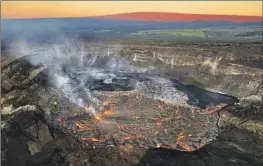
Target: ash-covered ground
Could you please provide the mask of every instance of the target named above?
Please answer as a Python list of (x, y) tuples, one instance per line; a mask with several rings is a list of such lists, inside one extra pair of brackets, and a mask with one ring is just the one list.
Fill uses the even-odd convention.
[(263, 161), (262, 132), (262, 77), (263, 71), (259, 64), (262, 64), (262, 54), (261, 45), (256, 43), (242, 44), (213, 45), (208, 47), (203, 45), (184, 45), (172, 47), (96, 44), (83, 44), (47, 45), (35, 46), (18, 43), (1, 57), (1, 105), (2, 165), (121, 165), (141, 165), (146, 166), (161, 165), (261, 165)]

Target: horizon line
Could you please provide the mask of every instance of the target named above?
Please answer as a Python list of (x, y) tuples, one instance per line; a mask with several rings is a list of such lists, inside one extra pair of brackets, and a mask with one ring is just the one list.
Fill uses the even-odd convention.
[(57, 17), (1, 17), (1, 20), (12, 20), (35, 19), (60, 19), (79, 18), (102, 18), (102, 17), (106, 18), (106, 17), (119, 15), (126, 14), (146, 13), (159, 13), (176, 14), (194, 15), (201, 16), (228, 16), (245, 17), (254, 17), (263, 18), (263, 16), (251, 15), (240, 15), (234, 14), (236, 15), (218, 14), (204, 14), (186, 13), (168, 12), (155, 12), (147, 11), (143, 11), (141, 12), (136, 12), (120, 13), (104, 15), (96, 16), (81, 16), (73, 17), (75, 16)]

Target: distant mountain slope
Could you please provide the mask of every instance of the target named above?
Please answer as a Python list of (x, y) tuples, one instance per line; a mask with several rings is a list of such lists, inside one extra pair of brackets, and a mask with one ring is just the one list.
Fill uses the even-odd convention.
[[(137, 37), (147, 37), (151, 38), (156, 37), (164, 39), (171, 39), (172, 35), (166, 34), (169, 32), (178, 33), (178, 29), (184, 29), (183, 32), (195, 29), (195, 30), (206, 34), (206, 37), (211, 37), (221, 40), (223, 37), (231, 40), (236, 39), (241, 40), (250, 39), (255, 39), (262, 40), (262, 22), (261, 17), (229, 16), (230, 17), (224, 16), (198, 15), (187, 14), (165, 13), (130, 13), (126, 14), (121, 14), (108, 16), (73, 18), (60, 18), (26, 19), (1, 19), (1, 40), (19, 40), (46, 41), (65, 40), (65, 38), (88, 38), (89, 40), (102, 39), (132, 37), (136, 34), (141, 33), (138, 31), (144, 31), (145, 35), (137, 35)], [(152, 30), (157, 30), (162, 33), (152, 34)], [(146, 33), (150, 30), (151, 33)]]
[(204, 21), (215, 21), (219, 20), (223, 21), (242, 22), (258, 21), (262, 21), (262, 17), (258, 16), (248, 16), (228, 15), (213, 15), (195, 14), (191, 14), (175, 13), (155, 12), (138, 12), (136, 13), (127, 13), (110, 15), (99, 17), (102, 18), (118, 19), (125, 20), (132, 20), (151, 21), (195, 21), (199, 20)]

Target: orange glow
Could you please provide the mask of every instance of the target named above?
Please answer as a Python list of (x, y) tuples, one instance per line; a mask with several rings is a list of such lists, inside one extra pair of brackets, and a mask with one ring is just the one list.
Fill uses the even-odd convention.
[(88, 141), (99, 142), (105, 142), (105, 139), (101, 139), (90, 137), (81, 137), (80, 139), (84, 141)]
[(179, 141), (183, 139), (184, 137), (182, 132), (180, 132), (177, 137), (177, 141)]
[(85, 106), (84, 108), (87, 112), (89, 108), (88, 107), (88, 106)]
[(114, 107), (114, 103), (110, 102), (105, 102), (103, 103), (104, 107), (104, 112), (103, 113), (99, 113), (99, 115), (96, 115), (95, 118), (96, 120), (101, 121), (103, 116), (106, 116), (113, 115), (112, 107), (113, 108)]
[(123, 139), (125, 140), (134, 139), (137, 137), (133, 136), (125, 136)]
[(179, 145), (187, 151), (193, 151), (192, 147), (191, 147), (188, 145), (182, 142), (178, 142), (178, 146)]
[(87, 127), (85, 125), (78, 121), (74, 124), (81, 129), (85, 129)]
[(106, 111), (102, 114), (105, 115), (113, 115), (113, 114), (112, 110), (104, 110)]
[(262, 1), (139, 1), (141, 2), (135, 1), (94, 1), (43, 1), (1, 1), (1, 12), (2, 18), (43, 18), (66, 17), (77, 17), (98, 16), (122, 13), (141, 12), (164, 12), (181, 13), (204, 14), (234, 15), (262, 16)]
[(99, 121), (103, 120), (102, 119), (100, 115), (97, 115), (96, 117), (95, 115), (95, 119)]
[(177, 144), (187, 151), (193, 151), (192, 147), (191, 147), (188, 145), (180, 141), (184, 138), (183, 132), (180, 132), (177, 137)]

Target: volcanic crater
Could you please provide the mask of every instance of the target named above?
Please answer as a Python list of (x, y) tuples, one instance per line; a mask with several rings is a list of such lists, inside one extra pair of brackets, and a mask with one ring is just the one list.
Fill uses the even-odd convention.
[[(132, 154), (141, 149), (159, 148), (190, 152), (196, 151), (215, 140), (222, 132), (220, 126), (220, 116), (219, 111), (230, 108), (239, 102), (239, 98), (233, 96), (206, 90), (197, 86), (191, 85), (158, 70), (160, 59), (154, 60), (152, 64), (144, 65), (144, 61), (139, 61), (133, 57), (125, 55), (121, 52), (107, 51), (99, 55), (83, 52), (73, 53), (62, 47), (57, 50), (49, 50), (40, 59), (38, 53), (19, 57), (3, 57), (2, 62), (2, 84), (3, 98), (1, 98), (1, 106), (7, 108), (2, 117), (6, 119), (11, 118), (4, 126), (12, 126), (4, 128), (2, 135), (9, 137), (17, 136), (30, 138), (31, 142), (38, 140), (39, 135), (33, 136), (26, 131), (33, 124), (39, 124), (39, 120), (46, 124), (50, 133), (49, 139), (57, 139), (64, 134), (69, 136), (83, 148), (96, 150), (105, 149), (105, 154), (109, 152), (105, 148), (117, 148), (118, 152)], [(21, 119), (25, 111), (30, 115), (28, 120), (23, 119), (18, 123), (14, 119)], [(33, 165), (45, 159), (33, 160), (32, 153), (25, 162), (32, 159)], [(134, 159), (126, 159), (134, 163), (139, 163)], [(190, 69), (180, 68), (184, 73)], [(49, 141), (45, 140), (41, 145), (48, 144)], [(71, 156), (66, 155), (67, 161)], [(14, 127), (20, 129), (14, 131)], [(86, 150), (78, 150), (82, 153)], [(86, 155), (78, 154), (82, 157)]]

